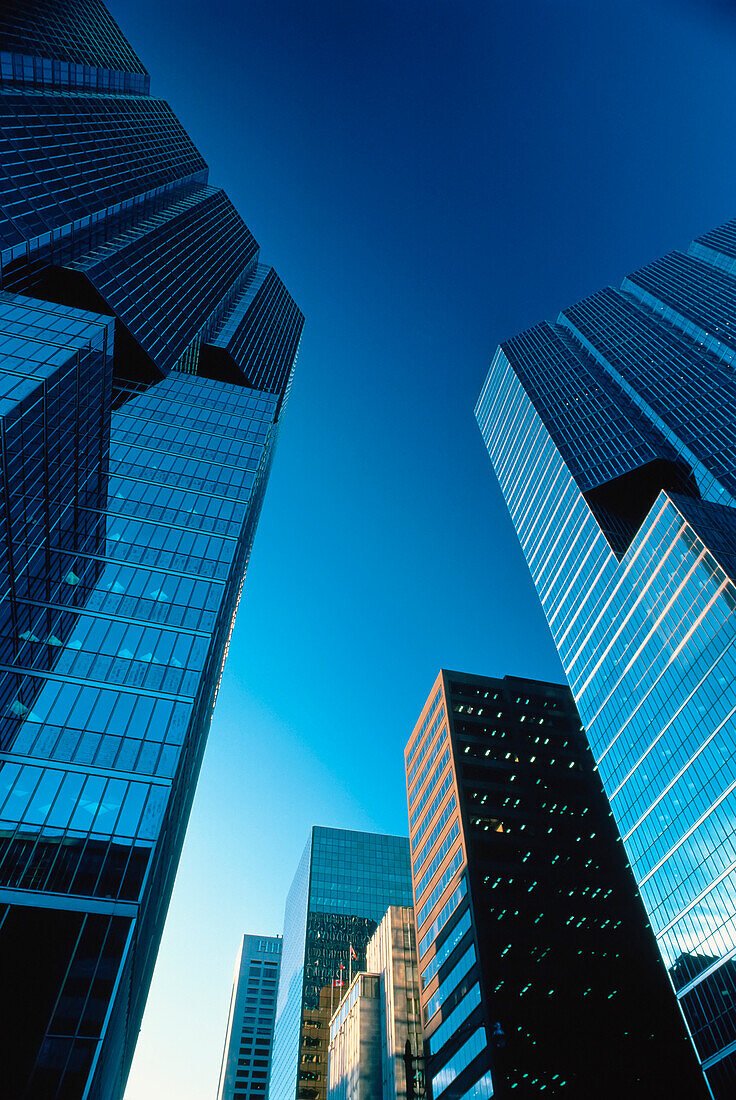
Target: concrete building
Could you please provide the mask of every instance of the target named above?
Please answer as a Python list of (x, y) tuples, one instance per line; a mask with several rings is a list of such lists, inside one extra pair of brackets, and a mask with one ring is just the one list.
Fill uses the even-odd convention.
[(380, 975), (360, 972), (353, 980), (344, 999), (330, 1021), (330, 1034), (327, 1100), (382, 1100)]
[(242, 940), (235, 971), (217, 1096), (217, 1100), (264, 1100), (270, 1068), (282, 942), (281, 936), (267, 937), (245, 934)]
[(366, 947), (367, 973), (357, 974), (331, 1021), (328, 1072), (328, 1100), (418, 1100), (425, 1095), (424, 1063), (414, 914), (410, 907), (391, 906)]

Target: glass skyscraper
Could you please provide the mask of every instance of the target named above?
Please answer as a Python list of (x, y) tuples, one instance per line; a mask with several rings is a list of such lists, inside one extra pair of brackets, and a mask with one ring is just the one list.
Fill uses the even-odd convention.
[(408, 838), (314, 826), (287, 896), (269, 1100), (326, 1100), (330, 1018), (351, 973), (366, 970), (366, 949), (369, 941), (390, 906), (412, 906), (410, 857)]
[(0, 384), (0, 525), (0, 958), (3, 968), (0, 1061), (4, 1093), (29, 1100), (112, 1100), (121, 1096), (129, 1070), (304, 319), (273, 270), (260, 262), (258, 244), (223, 192), (208, 184), (207, 167), (167, 105), (149, 95), (149, 75), (99, 0), (29, 0), (0, 11)]
[(620, 289), (607, 288), (500, 346), (476, 407), (478, 421), (578, 707), (651, 922), (715, 1098), (732, 1097), (736, 1088), (736, 446), (736, 222), (729, 223), (625, 278)]
[(267, 1089), (272, 1048), (282, 941), (280, 936), (272, 937), (245, 935), (242, 941), (235, 971), (217, 1096), (217, 1100), (264, 1100)]
[(433, 1100), (533, 1099), (542, 1095), (580, 1100), (650, 1100), (667, 1097), (705, 1098), (705, 1087), (624, 854), (568, 687), (515, 677), (497, 679), (442, 670), (438, 676), (406, 748), (406, 764), (421, 994), (428, 1079)]

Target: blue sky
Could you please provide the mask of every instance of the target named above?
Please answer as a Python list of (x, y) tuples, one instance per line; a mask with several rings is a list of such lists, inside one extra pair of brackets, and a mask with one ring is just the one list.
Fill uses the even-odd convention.
[(211, 181), (226, 189), (307, 316), (297, 373), (277, 452), (126, 1100), (214, 1098), (236, 949), (242, 931), (279, 932), (285, 895), (311, 823), (406, 833), (402, 748), (440, 665), (485, 674), (561, 678), (561, 671), (473, 419), (473, 407), (496, 343), (736, 214), (736, 146), (733, 140), (736, 27), (731, 5), (715, 0), (481, 0), (223, 0), (210, 6), (185, 0), (111, 0), (110, 7), (152, 73), (152, 90), (168, 99), (211, 166)]

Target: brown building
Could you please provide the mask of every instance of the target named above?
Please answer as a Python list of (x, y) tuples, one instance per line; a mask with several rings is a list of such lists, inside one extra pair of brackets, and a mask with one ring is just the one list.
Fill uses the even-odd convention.
[(441, 670), (405, 751), (423, 1021), (427, 1045), (427, 1077), (434, 1100), (493, 1100), (559, 1096), (576, 1100), (657, 1100), (666, 1097), (699, 1100), (705, 1096), (703, 1081), (603, 793), (571, 693), (566, 686), (510, 677), (494, 679)]

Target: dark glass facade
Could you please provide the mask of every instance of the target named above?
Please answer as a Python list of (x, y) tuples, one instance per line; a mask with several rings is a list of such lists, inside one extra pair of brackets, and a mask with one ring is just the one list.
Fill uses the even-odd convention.
[(90, 0), (37, 1), (4, 7), (0, 17), (0, 185), (3, 189), (0, 270), (0, 580), (0, 963), (3, 969), (0, 1056), (3, 1093), (27, 1100), (109, 1100), (123, 1096), (232, 628), (304, 318), (276, 277), (240, 309), (236, 329), (248, 333), (247, 371), (229, 367), (242, 352), (223, 347), (226, 364), (205, 367), (202, 354), (260, 267), (258, 244), (223, 192), (208, 185), (205, 164), (166, 104), (147, 95), (148, 76), (102, 5)]
[[(6, 249), (38, 237), (50, 240), (52, 231), (63, 238), (79, 234), (81, 222), (147, 193), (151, 194), (187, 177), (206, 174), (206, 165), (166, 102), (149, 96), (121, 96), (86, 93), (57, 93), (8, 85), (0, 87), (0, 201), (4, 214), (0, 244), (6, 262)], [(25, 248), (15, 250), (23, 256)]]
[(607, 288), (499, 347), (475, 412), (574, 695), (642, 897), (715, 1097), (724, 1100), (736, 1091), (736, 1022), (731, 975), (736, 948), (736, 385), (733, 369), (736, 353), (736, 223), (729, 223), (625, 278), (620, 289)]
[(147, 71), (101, 0), (13, 0), (0, 13), (0, 71), (3, 81), (138, 93), (148, 93), (150, 81)]
[(512, 677), (498, 679), (441, 671), (407, 747), (406, 764), (421, 995), (428, 1080), (433, 1100), (480, 1100), (558, 1096), (576, 1100), (707, 1096), (699, 1066), (676, 1005), (568, 687)]
[[(326, 828), (314, 826), (288, 895), (285, 912), (282, 967), (280, 980), (269, 1100), (322, 1100), (326, 1099), (330, 1017), (343, 987), (333, 987), (336, 980), (348, 981), (350, 972), (366, 971), (366, 946), (390, 905), (411, 906), (411, 873), (407, 838)], [(356, 957), (351, 959), (350, 944)]]
[(231, 997), (217, 1100), (264, 1100), (268, 1085), (272, 1048), (281, 953), (281, 937), (268, 937), (244, 935), (237, 961)]

